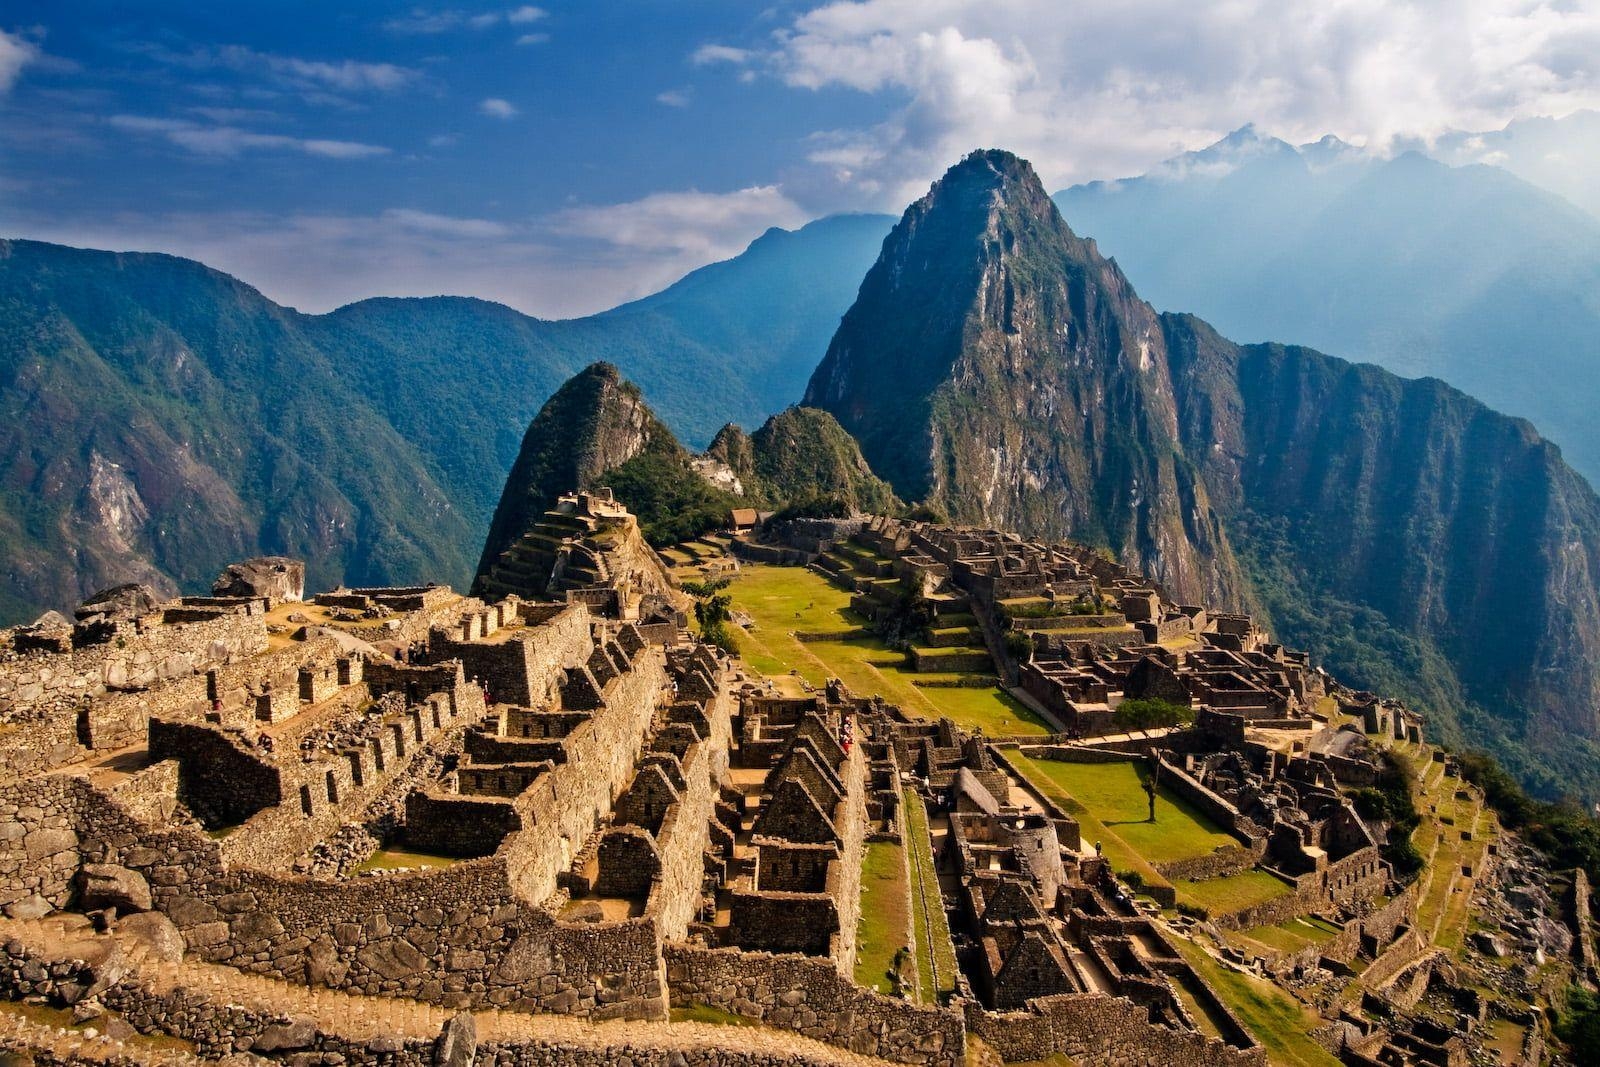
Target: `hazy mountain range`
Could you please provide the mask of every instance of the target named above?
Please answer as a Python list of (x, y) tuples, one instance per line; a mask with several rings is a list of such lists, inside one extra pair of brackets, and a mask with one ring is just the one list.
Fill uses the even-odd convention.
[(1246, 128), (1204, 151), (1177, 158), (1141, 178), (1073, 187), (1055, 197), (1077, 232), (1093, 236), (1159, 309), (1199, 313), (1228, 335), (1245, 341), (1296, 340), (1352, 360), (1373, 362), (1407, 377), (1438, 376), (1505, 412), (1530, 418), (1587, 476), (1600, 477), (1600, 349), (1600, 218), (1499, 168), (1479, 165), (1452, 167), (1411, 152), (1392, 159), (1376, 159), (1331, 139), (1298, 148)]

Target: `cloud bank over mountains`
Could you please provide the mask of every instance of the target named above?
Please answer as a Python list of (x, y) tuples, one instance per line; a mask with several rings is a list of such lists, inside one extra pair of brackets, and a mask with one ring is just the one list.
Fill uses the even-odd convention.
[(289, 26), (242, 11), (221, 40), (212, 22), (75, 26), (44, 0), (23, 0), (0, 28), (0, 234), (192, 255), (261, 285), (273, 298), (314, 311), (366, 295), (480, 294), (545, 317), (588, 313), (659, 288), (690, 269), (735, 253), (765, 230), (841, 211), (899, 211), (954, 160), (976, 147), (1006, 147), (1032, 160), (1049, 188), (1135, 175), (1213, 143), (1247, 122), (1296, 144), (1332, 134), (1362, 152), (1389, 154), (1417, 147), (1447, 162), (1497, 164), (1600, 215), (1600, 114), (1600, 33), (1600, 0), (1423, 3), (1394, 0), (1239, 0), (1223, 5), (1167, 0), (939, 0), (863, 0), (792, 9), (713, 8), (676, 11), (672, 19), (516, 4), (417, 6), (383, 16), (348, 15)]

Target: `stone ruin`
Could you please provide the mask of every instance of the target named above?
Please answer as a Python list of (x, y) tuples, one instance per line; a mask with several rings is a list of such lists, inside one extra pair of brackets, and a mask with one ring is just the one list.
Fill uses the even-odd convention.
[[(181, 1037), (213, 1060), (238, 1051), (284, 1061), (414, 1066), (493, 1054), (498, 1062), (778, 1063), (734, 1027), (713, 1039), (671, 1019), (671, 1009), (724, 1011), (783, 1034), (783, 1063), (888, 1062), (956, 1065), (974, 1034), (1007, 1061), (1066, 1054), (1084, 1062), (1262, 1064), (1266, 1053), (1082, 835), (1077, 819), (1019, 785), (1005, 746), (831, 685), (792, 696), (747, 679), (736, 664), (684, 631), (684, 598), (608, 493), (567, 496), (471, 598), (441, 586), (339, 589), (306, 597), (299, 565), (272, 558), (230, 566), (207, 595), (166, 600), (134, 586), (0, 637), (0, 981), (11, 998), (39, 997), (115, 1028)], [(1374, 834), (1340, 792), (1372, 781), (1371, 737), (1421, 741), (1420, 719), (1401, 705), (1344, 689), (1241, 617), (1172, 604), (1146, 582), (1090, 552), (976, 530), (870, 518), (796, 533), (817, 545), (852, 536), (884, 556), (890, 574), (1029, 636), (1017, 683), (1067, 728), (1024, 751), (1038, 758), (1141, 760), (1239, 842), (1163, 876), (1205, 878), (1255, 867), (1291, 890), (1248, 921), (1311, 912), (1347, 919), (1344, 934), (1306, 967), (1371, 956), (1387, 968), (1414, 940), (1415, 895), (1396, 891)], [(863, 853), (869, 839), (932, 853), (957, 963), (946, 1002), (921, 1004), (855, 984)], [(1422, 1021), (1378, 1027), (1351, 1018), (1337, 1039), (1380, 1062), (1428, 1061), (1460, 1046)], [(434, 1028), (422, 1038), (356, 1036), (343, 1015), (250, 1013), (236, 1004), (263, 987), (284, 1005), (348, 1004)], [(1196, 709), (1194, 727), (1084, 745), (1072, 736), (1104, 734), (1117, 702), (1152, 695)], [(627, 1038), (537, 1028), (479, 1043), (474, 1019), (632, 1020)], [(1586, 938), (1558, 939), (1549, 922), (1508, 920), (1514, 950), (1594, 950)], [(191, 1001), (175, 1004), (150, 955), (187, 978)], [(1405, 991), (1454, 988), (1433, 968), (1395, 979)], [(1326, 696), (1359, 725), (1333, 730), (1317, 717)], [(934, 837), (916, 840), (909, 804), (922, 805)], [(1529, 886), (1542, 915), (1560, 908), (1556, 893)]]

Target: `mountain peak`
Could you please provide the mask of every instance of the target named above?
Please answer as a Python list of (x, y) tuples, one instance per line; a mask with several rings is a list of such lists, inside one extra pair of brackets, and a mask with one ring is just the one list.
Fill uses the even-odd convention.
[[(1177, 426), (1158, 322), (1116, 267), (1067, 226), (1030, 164), (1011, 153), (991, 149), (966, 155), (910, 207), (888, 238), (810, 383), (804, 404), (828, 410), (859, 443), (866, 462), (906, 500), (925, 500), (956, 520), (1015, 529), (1045, 537), (1074, 536), (1113, 547), (1187, 595), (1236, 603), (1237, 576), (1226, 546), (1172, 518), (1188, 483), (1174, 441)], [(1099, 498), (1105, 487), (1090, 471), (1124, 471), (1120, 489), (1137, 497), (1114, 509)], [(1189, 503), (1204, 515), (1204, 498), (1195, 494)], [(1126, 427), (1139, 427), (1143, 436), (1136, 444)]]

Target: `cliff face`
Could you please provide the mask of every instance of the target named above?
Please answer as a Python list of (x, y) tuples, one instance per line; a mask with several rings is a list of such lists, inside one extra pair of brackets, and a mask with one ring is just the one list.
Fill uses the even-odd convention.
[(670, 432), (651, 412), (637, 387), (623, 379), (616, 367), (604, 362), (593, 364), (567, 381), (544, 405), (529, 426), (490, 525), (477, 572), (480, 579), (505, 550), (535, 524), (561, 494), (598, 485), (604, 474), (643, 454), (658, 453), (674, 458), (687, 455)]
[(1025, 163), (1005, 153), (983, 151), (956, 165), (896, 226), (810, 384), (806, 401), (829, 410), (860, 440), (865, 457), (907, 498), (923, 498), (959, 520), (1102, 543), (1182, 597), (1261, 608), (1280, 637), (1306, 647), (1343, 679), (1412, 698), (1446, 740), (1488, 745), (1539, 790), (1593, 792), (1600, 747), (1600, 499), (1528, 423), (1501, 415), (1434, 379), (1411, 380), (1295, 347), (1233, 344), (1193, 316), (1160, 316), (1136, 296), (1119, 269), (1068, 229)]
[[(1367, 675), (1394, 670), (1380, 661), (1397, 637), (1410, 641), (1393, 679), (1401, 692), (1419, 692), (1434, 705), (1457, 703), (1469, 736), (1526, 750), (1525, 772), (1539, 752), (1575, 772), (1595, 756), (1592, 742), (1600, 733), (1600, 499), (1528, 422), (1500, 415), (1435, 379), (1404, 380), (1370, 365), (1354, 365), (1301, 347), (1231, 344), (1192, 316), (1166, 316), (1162, 322), (1168, 336), (1185, 448), (1196, 457), (1237, 542), (1249, 551), (1262, 593), (1288, 640), (1310, 639), (1335, 668)], [(1371, 609), (1377, 619), (1343, 618), (1340, 603)]]
[(805, 403), (830, 411), (859, 442), (867, 461), (906, 498), (926, 501), (958, 522), (988, 524), (1046, 537), (1071, 536), (1110, 548), (1181, 598), (1238, 606), (1246, 599), (1239, 570), (1203, 483), (1181, 449), (1163, 332), (1155, 312), (1137, 298), (1117, 267), (1069, 229), (1027, 164), (1006, 152), (979, 152), (958, 163), (895, 227), (810, 383)]

